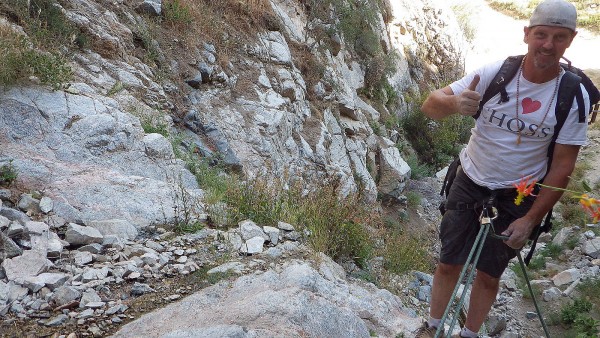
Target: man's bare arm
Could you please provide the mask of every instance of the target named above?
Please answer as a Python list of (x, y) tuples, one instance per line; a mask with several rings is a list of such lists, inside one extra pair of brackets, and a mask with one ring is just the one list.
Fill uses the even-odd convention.
[[(524, 245), (535, 226), (541, 223), (544, 217), (561, 197), (564, 192), (548, 188), (542, 188), (539, 193), (532, 207), (525, 216), (514, 221), (503, 234), (511, 237), (505, 243), (512, 248), (519, 249)], [(572, 145), (555, 144), (555, 148), (553, 153), (552, 164), (549, 171), (544, 180), (544, 185), (560, 188), (566, 188), (575, 165), (580, 146)]]
[(433, 119), (441, 119), (450, 115), (457, 113), (468, 116), (472, 116), (477, 112), (481, 98), (481, 96), (475, 89), (480, 79), (479, 75), (476, 74), (469, 87), (458, 95), (454, 95), (452, 89), (448, 86), (431, 92), (421, 107), (422, 112), (427, 116)]

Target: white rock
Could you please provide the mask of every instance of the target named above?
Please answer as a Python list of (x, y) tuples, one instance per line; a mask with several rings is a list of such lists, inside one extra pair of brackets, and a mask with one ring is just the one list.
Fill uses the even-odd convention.
[(42, 253), (32, 250), (25, 250), (21, 256), (3, 260), (2, 266), (9, 281), (13, 280), (23, 280), (29, 277), (36, 276), (43, 272), (47, 271), (52, 264), (46, 257), (46, 253)]
[(573, 282), (578, 278), (582, 275), (581, 274), (578, 269), (574, 268), (560, 272), (552, 278), (554, 285), (559, 286), (572, 283)]
[(593, 238), (593, 239), (586, 241), (583, 246), (583, 253), (593, 258), (599, 258), (600, 256), (600, 238)]
[(566, 241), (572, 237), (574, 231), (572, 227), (567, 227), (560, 229), (560, 230), (555, 236), (552, 242), (554, 244), (559, 246), (563, 246)]
[(269, 242), (270, 240), (271, 244), (276, 245), (278, 244), (279, 238), (280, 230), (276, 228), (268, 226), (264, 226), (263, 229), (269, 238)]
[(246, 241), (242, 246), (240, 252), (250, 254), (254, 254), (263, 252), (263, 247), (265, 240), (264, 238), (260, 236), (256, 236)]
[(53, 200), (50, 198), (45, 196), (41, 198), (39, 205), (40, 210), (44, 213), (46, 214), (53, 210), (54, 204)]
[(259, 236), (263, 238), (264, 240), (268, 240), (269, 238), (261, 228), (252, 221), (250, 220), (244, 220), (246, 221), (241, 221), (239, 224), (239, 228), (241, 236), (243, 240), (248, 240), (255, 237)]
[(556, 300), (560, 298), (562, 294), (561, 290), (556, 287), (552, 287), (552, 288), (545, 290), (542, 292), (542, 296), (544, 301), (548, 302)]

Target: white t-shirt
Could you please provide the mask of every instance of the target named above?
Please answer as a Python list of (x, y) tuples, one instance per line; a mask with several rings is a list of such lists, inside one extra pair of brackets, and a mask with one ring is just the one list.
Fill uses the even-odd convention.
[[(554, 134), (556, 98), (552, 99), (556, 84), (556, 78), (541, 84), (530, 83), (521, 74), (519, 88), (518, 121), (516, 117), (517, 75), (505, 86), (510, 101), (500, 103), (500, 93), (493, 97), (485, 104), (480, 115), (471, 131), (471, 136), (467, 146), (460, 154), (461, 164), (465, 173), (477, 184), (491, 189), (510, 188), (524, 177), (531, 176), (535, 179), (542, 179), (546, 172), (548, 147)], [(560, 132), (556, 142), (560, 144), (573, 145), (586, 145), (587, 122), (579, 124), (579, 115), (576, 100), (574, 100), (571, 110)], [(480, 81), (476, 89), (482, 96), (504, 61), (502, 59), (479, 69), (450, 85), (454, 94), (460, 94), (471, 82), (475, 74), (480, 74)], [(589, 111), (589, 98), (586, 89), (581, 85), (587, 112)], [(517, 145), (518, 129), (521, 129), (521, 143)], [(564, 70), (561, 69), (560, 78), (564, 75)], [(543, 125), (539, 125), (544, 120)]]

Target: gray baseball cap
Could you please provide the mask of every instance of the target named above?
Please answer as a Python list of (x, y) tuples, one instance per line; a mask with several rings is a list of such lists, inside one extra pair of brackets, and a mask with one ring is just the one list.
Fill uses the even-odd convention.
[(576, 30), (577, 12), (574, 5), (564, 0), (545, 0), (536, 7), (530, 19), (529, 27), (541, 25), (568, 28), (574, 31)]

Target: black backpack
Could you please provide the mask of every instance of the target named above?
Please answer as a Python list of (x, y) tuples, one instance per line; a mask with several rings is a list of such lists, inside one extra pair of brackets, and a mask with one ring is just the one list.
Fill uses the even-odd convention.
[[(571, 65), (570, 60), (565, 63), (561, 63), (562, 68), (566, 71), (561, 80), (557, 95), (557, 101), (555, 113), (557, 121), (554, 134), (550, 143), (547, 154), (548, 156), (548, 169), (550, 168), (555, 142), (575, 100), (577, 100), (579, 117), (579, 123), (587, 123), (585, 107), (583, 96), (580, 86), (582, 84), (588, 93), (590, 100), (590, 111), (595, 104), (600, 100), (600, 92), (588, 76), (583, 73), (583, 71)], [(478, 118), (483, 107), (490, 99), (499, 93), (501, 94), (500, 102), (508, 102), (510, 99), (506, 91), (505, 87), (517, 73), (521, 65), (524, 55), (512, 56), (506, 59), (486, 90), (480, 103), (478, 112), (473, 116), (474, 120)], [(543, 223), (534, 230), (530, 238), (533, 241), (529, 252), (524, 261), (528, 264), (532, 256), (540, 234), (543, 232), (549, 232), (552, 227), (552, 208), (548, 213)], [(456, 174), (456, 170), (460, 164), (458, 157), (450, 164), (441, 189), (440, 195), (447, 197)], [(442, 215), (445, 211), (445, 205), (443, 202), (440, 208)]]

